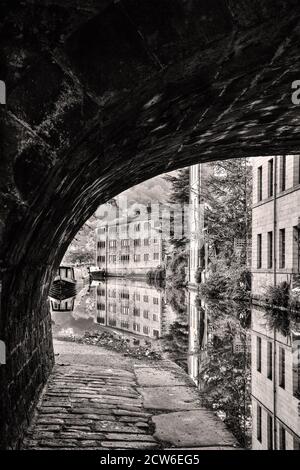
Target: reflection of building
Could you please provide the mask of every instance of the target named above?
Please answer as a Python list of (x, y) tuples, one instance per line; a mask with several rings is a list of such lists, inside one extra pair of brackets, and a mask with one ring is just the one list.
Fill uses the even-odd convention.
[(252, 225), (252, 258), (253, 290), (254, 294), (260, 294), (265, 286), (269, 284), (277, 284), (283, 281), (290, 282), (294, 285), (298, 283), (300, 255), (300, 155), (295, 155), (263, 157), (252, 159), (253, 169), (253, 202)]
[(151, 212), (148, 207), (144, 218), (139, 212), (132, 216), (118, 218), (98, 228), (97, 233), (97, 265), (100, 269), (104, 269), (109, 275), (144, 275), (150, 270), (163, 265), (164, 259), (164, 238), (162, 232), (166, 227), (163, 222), (160, 205), (157, 212)]
[(97, 313), (96, 320), (99, 324), (143, 336), (154, 338), (159, 338), (163, 334), (164, 312), (164, 301), (162, 292), (146, 284), (132, 281), (129, 283), (124, 279), (110, 279), (97, 287)]
[(210, 170), (210, 166), (206, 164), (198, 164), (190, 167), (190, 206), (189, 210), (190, 230), (189, 257), (189, 267), (188, 280), (190, 284), (195, 284), (196, 280), (195, 278), (198, 268), (200, 268), (202, 275), (204, 279), (208, 261), (207, 244), (205, 241), (205, 225), (204, 221), (205, 213), (205, 203), (203, 194), (205, 185), (205, 181), (208, 176)]
[(253, 308), (252, 315), (252, 402), (253, 424), (253, 449), (260, 450), (273, 449), (300, 450), (300, 410), (299, 406), (300, 390), (300, 336), (290, 335), (286, 338), (280, 333), (267, 327), (263, 312), (257, 308)]
[[(201, 383), (199, 381), (199, 373), (201, 369), (201, 366), (205, 365), (207, 357), (207, 348), (209, 340), (208, 323), (208, 316), (204, 305), (200, 306), (197, 291), (193, 289), (188, 289), (188, 310), (189, 332), (188, 366), (188, 373), (197, 386), (201, 387)], [(204, 304), (202, 300), (200, 304)]]

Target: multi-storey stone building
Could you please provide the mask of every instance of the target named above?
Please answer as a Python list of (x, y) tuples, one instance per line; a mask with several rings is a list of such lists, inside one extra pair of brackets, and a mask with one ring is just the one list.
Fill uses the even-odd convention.
[(293, 286), (298, 283), (300, 261), (300, 155), (282, 156), (259, 157), (252, 159), (253, 169), (253, 201), (252, 224), (252, 253), (253, 293), (260, 294), (267, 285), (280, 283), (285, 280)]
[(117, 329), (140, 336), (156, 339), (162, 336), (165, 331), (165, 316), (164, 312), (165, 306), (163, 292), (155, 289), (145, 284), (138, 281), (131, 281), (130, 284), (124, 279), (117, 278), (97, 286), (97, 309), (96, 322), (101, 325)]
[[(268, 285), (277, 285), (284, 281), (289, 283), (292, 288), (299, 284), (300, 249), (300, 155), (280, 156), (260, 157), (252, 159), (253, 171), (252, 249), (252, 295), (262, 295)], [(286, 336), (268, 325), (265, 314), (258, 305), (254, 305), (252, 311), (252, 382), (253, 448), (258, 450), (271, 449), (300, 449), (300, 416), (299, 412), (300, 386), (300, 334), (295, 331)]]
[(144, 276), (151, 270), (163, 265), (164, 261), (165, 236), (164, 223), (161, 214), (157, 214), (149, 212), (143, 219), (139, 213), (132, 216), (117, 218), (114, 220), (101, 225), (97, 230), (97, 249), (96, 258), (97, 266), (111, 276)]

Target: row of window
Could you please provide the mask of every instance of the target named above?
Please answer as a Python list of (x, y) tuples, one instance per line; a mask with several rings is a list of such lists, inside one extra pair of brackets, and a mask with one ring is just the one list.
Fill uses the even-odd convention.
[[(287, 159), (285, 155), (279, 157), (279, 183), (278, 181), (279, 192), (282, 192), (286, 190), (287, 180)], [(273, 197), (274, 193), (274, 172), (275, 168), (274, 159), (273, 157), (272, 159), (268, 160), (267, 193), (267, 197)], [(264, 185), (263, 176), (263, 167), (262, 165), (257, 168), (257, 198), (258, 202), (262, 200), (263, 196), (263, 189)], [(296, 178), (293, 179), (298, 185), (300, 182), (300, 155), (299, 159)]]
[[(105, 232), (113, 233), (124, 232), (128, 232), (130, 228), (130, 224), (118, 225), (111, 226), (107, 228), (105, 227), (101, 227), (97, 230), (101, 233), (107, 233)], [(134, 224), (133, 228), (135, 232), (139, 232), (144, 229), (145, 230), (151, 230), (151, 226), (156, 228), (161, 226), (161, 221), (156, 219), (152, 225), (150, 221), (147, 221), (143, 223), (139, 222)]]
[[(128, 321), (123, 320), (120, 322), (120, 326), (123, 330), (124, 329), (130, 330), (130, 325)], [(141, 330), (141, 326), (139, 323), (133, 322), (132, 328), (135, 332), (139, 333)], [(117, 322), (115, 318), (110, 318), (108, 321), (108, 325), (112, 327), (116, 327), (117, 326)], [(149, 336), (150, 334), (150, 327), (148, 326), (143, 326), (142, 330), (144, 334)], [(105, 324), (105, 318), (103, 317), (97, 317), (97, 323), (101, 324)], [(152, 331), (154, 337), (157, 338), (159, 337), (159, 331), (154, 329)]]
[[(274, 423), (273, 417), (270, 413), (266, 411), (267, 415), (267, 450), (274, 450), (274, 424), (276, 427), (276, 423)], [(288, 432), (283, 425), (279, 424), (279, 428), (278, 439), (279, 450), (286, 450), (287, 436)], [(257, 404), (257, 430), (256, 428), (257, 436), (257, 440), (262, 444), (262, 416), (263, 410), (261, 405)], [(300, 450), (300, 442), (294, 437), (294, 450)]]
[[(139, 247), (142, 245), (142, 241), (144, 246), (150, 246), (151, 240), (150, 238), (146, 238), (142, 239), (138, 238), (137, 239), (133, 239), (133, 246), (135, 247)], [(123, 247), (130, 247), (131, 243), (130, 244), (131, 240), (129, 239), (123, 239), (121, 240), (120, 241), (120, 246)], [(118, 243), (117, 245), (118, 240), (113, 239), (115, 240), (109, 240), (108, 244), (109, 248), (117, 248)], [(106, 241), (102, 240), (97, 242), (98, 249), (104, 249), (106, 246)], [(158, 244), (158, 239), (156, 238), (152, 238), (153, 244)]]
[[(116, 298), (117, 296), (117, 290), (115, 289), (108, 289), (107, 294), (108, 298)], [(123, 299), (130, 299), (130, 295), (129, 291), (124, 290), (118, 293), (120, 293), (120, 298)], [(106, 290), (98, 285), (97, 290), (97, 295), (105, 297), (106, 295)], [(135, 291), (132, 295), (132, 299), (136, 301), (140, 301), (141, 299), (141, 294), (136, 292)], [(159, 303), (159, 298), (155, 297), (153, 297), (152, 296), (153, 304), (158, 305)], [(147, 303), (148, 301), (149, 303), (149, 296), (145, 294), (145, 295), (142, 296), (143, 301)]]
[[(278, 247), (279, 257), (279, 262), (278, 267), (283, 270), (286, 266), (286, 229), (279, 229)], [(274, 242), (273, 231), (267, 232), (267, 268), (269, 269), (273, 268), (274, 250)], [(257, 269), (261, 269), (263, 266), (263, 249), (262, 251), (263, 235), (261, 234), (257, 234)]]
[[(285, 389), (286, 383), (286, 366), (285, 349), (279, 346), (279, 373), (278, 382), (280, 387)], [(273, 344), (270, 340), (267, 343), (267, 377), (269, 380), (273, 380), (273, 370), (274, 366), (273, 361)], [(257, 365), (257, 371), (261, 373), (262, 371), (262, 338), (257, 335), (257, 348), (256, 357)]]
[[(127, 263), (129, 262), (131, 258), (129, 254), (122, 254), (118, 257), (122, 263)], [(105, 263), (106, 258), (105, 255), (98, 255), (97, 258), (97, 262), (98, 264)], [(116, 263), (117, 261), (117, 255), (109, 255), (108, 259), (109, 263)], [(133, 257), (133, 261), (136, 262), (141, 262), (142, 258), (140, 254), (134, 254)], [(159, 261), (160, 257), (160, 253), (154, 253), (153, 256), (153, 260)], [(150, 261), (150, 254), (147, 253), (143, 255), (143, 260), (146, 261)]]

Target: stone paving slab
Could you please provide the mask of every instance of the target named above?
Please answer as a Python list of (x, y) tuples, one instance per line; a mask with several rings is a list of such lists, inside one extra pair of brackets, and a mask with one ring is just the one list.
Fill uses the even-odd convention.
[(208, 447), (212, 448), (229, 446), (233, 447), (237, 446), (237, 442), (231, 433), (227, 430), (222, 421), (209, 410), (202, 409), (198, 410), (161, 414), (152, 418), (155, 425), (155, 436), (159, 441), (166, 442), (174, 447), (178, 447), (201, 448)]
[(150, 410), (167, 410), (171, 411), (188, 410), (192, 410), (197, 408), (201, 408), (201, 403), (196, 387), (179, 386), (165, 387), (155, 386), (157, 387), (139, 387), (138, 390), (142, 396), (145, 409)]
[(152, 386), (160, 387), (181, 386), (192, 385), (192, 381), (182, 369), (178, 370), (170, 367), (163, 368), (143, 367), (136, 367), (135, 370), (136, 375), (138, 384), (142, 387), (154, 387)]

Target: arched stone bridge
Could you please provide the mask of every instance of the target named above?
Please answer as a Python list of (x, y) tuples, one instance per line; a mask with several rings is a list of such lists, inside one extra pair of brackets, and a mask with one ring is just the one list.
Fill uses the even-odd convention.
[(99, 205), (129, 187), (155, 175), (194, 163), (224, 158), (299, 152), (300, 108), (291, 103), (291, 83), (300, 78), (299, 55), (300, 27), (300, 0), (48, 0), (29, 0), (21, 2), (3, 0), (0, 7), (1, 67), (0, 79), (5, 81), (7, 93), (6, 105), (1, 105), (0, 210), (0, 272), (2, 288), (0, 339), (5, 339), (7, 348), (7, 364), (0, 366), (1, 390), (1, 446), (17, 445), (53, 363), (50, 317), (45, 302), (52, 271), (59, 263), (68, 245), (80, 227)]

